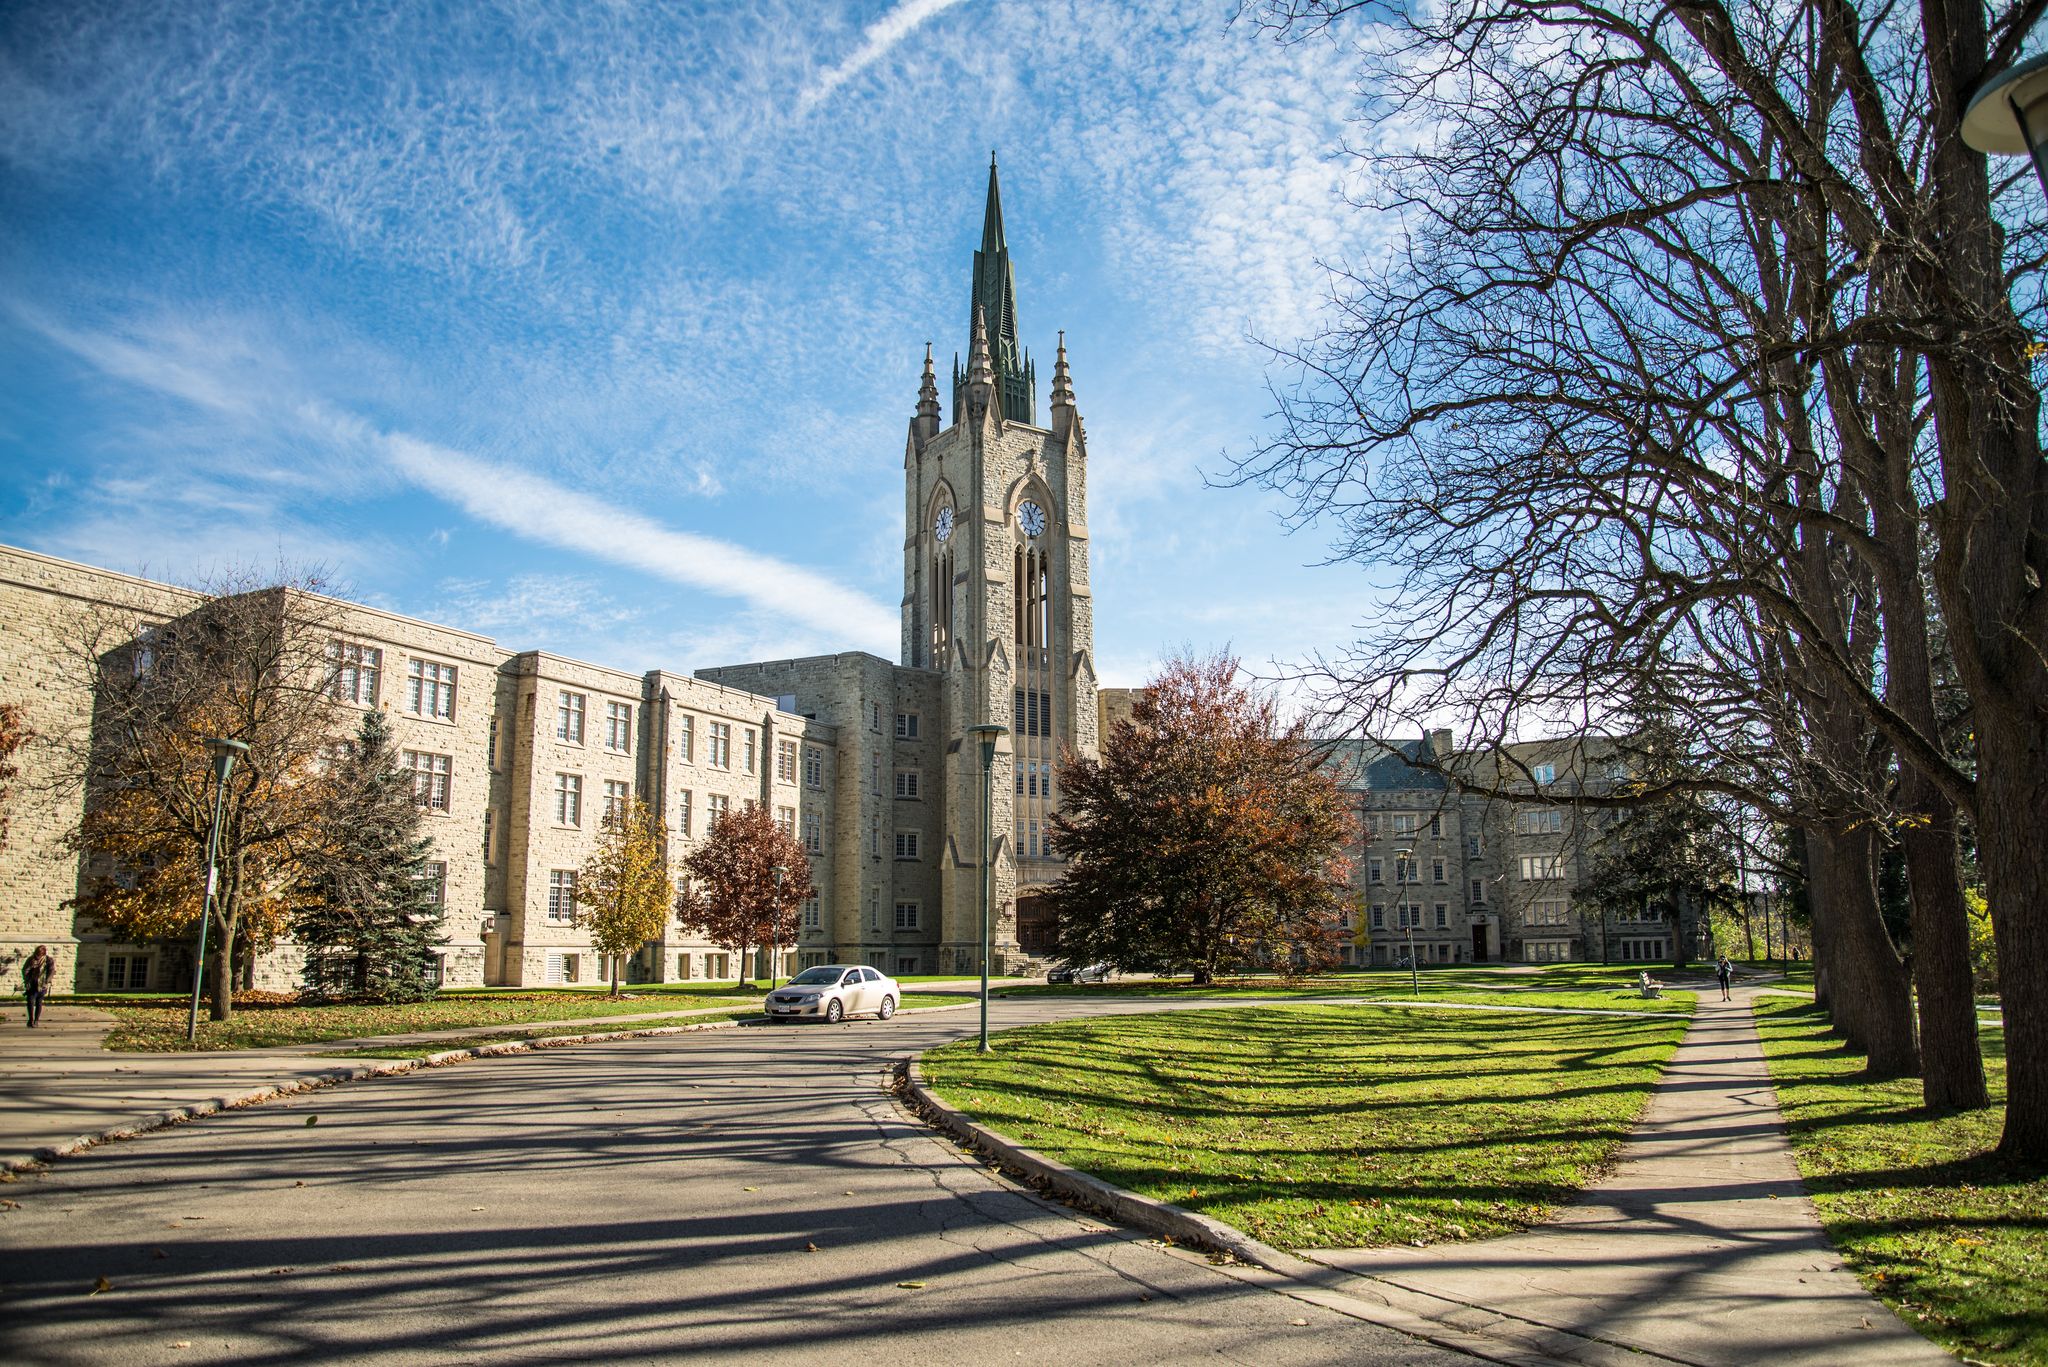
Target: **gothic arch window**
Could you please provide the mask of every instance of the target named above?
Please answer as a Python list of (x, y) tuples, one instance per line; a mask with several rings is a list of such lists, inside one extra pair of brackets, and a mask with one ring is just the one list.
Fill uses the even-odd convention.
[(926, 525), (931, 534), (927, 586), (930, 667), (943, 670), (951, 668), (954, 628), (954, 595), (956, 528), (954, 524), (955, 510), (950, 490), (942, 486), (932, 498)]

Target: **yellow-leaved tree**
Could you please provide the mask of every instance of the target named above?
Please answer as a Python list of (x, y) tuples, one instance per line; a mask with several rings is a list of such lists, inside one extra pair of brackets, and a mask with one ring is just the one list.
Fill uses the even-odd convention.
[(589, 931), (594, 948), (608, 958), (611, 968), (611, 994), (618, 996), (622, 960), (663, 934), (675, 894), (661, 825), (650, 807), (627, 798), (607, 817), (598, 847), (579, 872), (576, 890), (577, 924)]

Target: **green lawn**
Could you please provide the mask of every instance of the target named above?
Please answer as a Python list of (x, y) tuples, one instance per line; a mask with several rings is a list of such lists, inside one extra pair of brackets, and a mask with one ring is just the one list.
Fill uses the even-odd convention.
[(1309, 999), (1341, 997), (1440, 1001), (1453, 1004), (1538, 1006), (1562, 1008), (1691, 1012), (1694, 994), (1670, 988), (1662, 999), (1643, 998), (1637, 990), (1637, 967), (1557, 964), (1536, 972), (1483, 968), (1423, 969), (1418, 986), (1407, 970), (1373, 970), (1300, 978), (1231, 978), (1200, 987), (1184, 979), (1131, 979), (1102, 984), (1037, 984), (1000, 989), (1000, 996), (1056, 997), (1110, 995), (1150, 998), (1292, 998)]
[(922, 1059), (926, 1075), (945, 1099), (997, 1130), (1112, 1183), (1219, 1218), (1281, 1247), (1301, 1249), (1487, 1238), (1534, 1224), (1599, 1174), (1646, 1104), (1648, 1092), (1686, 1027), (1687, 1021), (1289, 1004), (1077, 1020), (1002, 1032), (986, 1057), (967, 1042), (932, 1051)]
[[(1912, 1079), (1873, 1085), (1856, 1080), (1864, 1061), (1826, 1035), (1824, 1015), (1792, 998), (1758, 1000), (1757, 1019), (1800, 1167), (1829, 1235), (1864, 1284), (1935, 1341), (1977, 1362), (2048, 1366), (2048, 1173), (2018, 1169), (1992, 1157), (2002, 1126), (2002, 1108), (1934, 1119), (1920, 1109), (1920, 1084)], [(2003, 1102), (2003, 1033), (1988, 1027), (1982, 1035), (1994, 1097)]]
[[(286, 1046), (425, 1031), (515, 1026), (587, 1018), (725, 1008), (716, 1019), (758, 1014), (765, 989), (738, 993), (730, 983), (668, 986), (657, 994), (638, 989), (618, 999), (584, 991), (450, 992), (428, 1002), (397, 1005), (247, 1005), (238, 1007), (231, 1021), (219, 1025), (200, 1016), (198, 1050), (216, 1050)], [(185, 1035), (189, 998), (104, 996), (69, 999), (115, 1015), (119, 1023), (107, 1034), (105, 1048), (119, 1051), (164, 1052), (187, 1050)], [(935, 993), (906, 993), (902, 1007), (956, 1004), (964, 997)], [(455, 1047), (452, 1041), (425, 1050)]]

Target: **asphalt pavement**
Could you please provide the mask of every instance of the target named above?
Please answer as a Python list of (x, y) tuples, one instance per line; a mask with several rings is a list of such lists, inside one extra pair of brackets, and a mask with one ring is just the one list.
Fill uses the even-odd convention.
[[(884, 1086), (895, 1059), (974, 1031), (973, 1012), (944, 1012), (841, 1025), (743, 1029), (610, 1042), (467, 1063), (289, 1097), (106, 1146), (1, 1186), (0, 1277), (0, 1361), (37, 1364), (238, 1362), (708, 1362), (1447, 1363), (1472, 1361), (1310, 1301), (1271, 1292), (1202, 1260), (1040, 1199), (990, 1172), (906, 1116)], [(999, 1027), (1073, 1013), (1073, 998), (996, 1003)], [(1159, 1010), (1157, 1001), (1088, 1001), (1090, 1009)]]

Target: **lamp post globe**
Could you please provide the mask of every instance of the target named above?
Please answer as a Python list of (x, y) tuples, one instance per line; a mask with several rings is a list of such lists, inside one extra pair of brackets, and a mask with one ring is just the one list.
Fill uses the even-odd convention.
[(1996, 155), (2025, 155), (2031, 158), (2044, 192), (2048, 195), (2048, 56), (2040, 56), (1988, 76), (1965, 110), (1960, 131), (1965, 144), (1978, 151)]
[(204, 979), (208, 931), (215, 904), (218, 878), (217, 861), (225, 792), (236, 762), (248, 753), (250, 747), (245, 741), (229, 738), (209, 738), (204, 743), (211, 757), (211, 767), (215, 788), (205, 862), (205, 880), (198, 943), (194, 965), (193, 988), (188, 1017), (188, 1043), (196, 1044), (198, 1006)]
[(990, 1050), (988, 1032), (990, 932), (991, 868), (992, 850), (991, 825), (993, 763), (999, 741), (1008, 734), (1008, 729), (998, 724), (984, 723), (967, 728), (979, 743), (982, 770), (981, 869), (979, 907), (980, 937), (979, 1050), (985, 1054)]

